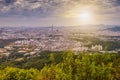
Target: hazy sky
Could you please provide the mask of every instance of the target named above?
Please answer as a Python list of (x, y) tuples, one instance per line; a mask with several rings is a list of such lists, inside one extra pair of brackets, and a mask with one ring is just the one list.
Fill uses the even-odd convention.
[(120, 0), (0, 0), (0, 25), (3, 26), (46, 26), (54, 24), (55, 25), (80, 25), (84, 23), (85, 24), (119, 24), (120, 26)]

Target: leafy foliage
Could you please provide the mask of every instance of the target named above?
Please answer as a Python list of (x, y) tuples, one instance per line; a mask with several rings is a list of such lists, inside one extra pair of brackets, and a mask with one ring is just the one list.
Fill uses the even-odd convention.
[(15, 68), (8, 67), (6, 68), (5, 69), (0, 71), (0, 80), (34, 80), (34, 79), (37, 75), (37, 73), (38, 71), (34, 69), (31, 69), (27, 70)]
[(56, 62), (55, 57), (57, 57), (53, 54), (50, 54), (49, 61), (50, 59), (50, 64), (46, 64), (41, 70), (31, 69), (24, 69), (14, 68), (8, 67), (2, 70), (0, 70), (0, 80), (119, 80), (120, 78), (120, 56), (116, 54), (102, 54), (96, 53), (92, 54), (88, 53), (79, 53), (78, 55), (74, 55), (74, 53), (72, 52), (67, 52), (62, 54), (63, 56), (60, 62)]

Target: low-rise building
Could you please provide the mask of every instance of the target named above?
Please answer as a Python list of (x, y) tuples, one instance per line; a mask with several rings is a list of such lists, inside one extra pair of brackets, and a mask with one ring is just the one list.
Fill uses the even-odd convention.
[(92, 48), (90, 49), (97, 51), (102, 51), (103, 49), (102, 45), (92, 45)]

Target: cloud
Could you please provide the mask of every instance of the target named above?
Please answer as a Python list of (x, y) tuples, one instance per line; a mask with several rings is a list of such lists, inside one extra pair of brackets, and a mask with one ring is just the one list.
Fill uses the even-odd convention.
[(81, 8), (81, 6), (86, 5), (94, 6), (95, 9), (94, 10), (99, 13), (104, 14), (109, 14), (114, 13), (119, 10), (120, 10), (120, 0), (0, 0), (0, 14), (1, 12), (0, 16), (4, 16), (9, 15), (9, 16), (14, 15), (20, 15), (27, 16), (25, 15), (32, 16), (30, 15), (36, 16), (34, 15), (39, 16), (37, 15), (41, 16), (45, 16), (43, 17), (48, 16), (60, 16), (66, 12), (67, 11), (69, 11), (75, 8), (76, 7)]
[(36, 13), (41, 13), (39, 12), (44, 13), (50, 12), (48, 11), (53, 9), (52, 8), (51, 9), (52, 5), (56, 4), (52, 1), (54, 0), (0, 0), (0, 13), (2, 14), (3, 13), (5, 15), (9, 13), (12, 13), (10, 15), (18, 13), (19, 14), (20, 13), (24, 14), (25, 13), (26, 15), (27, 10), (29, 14), (28, 15), (36, 11)]
[[(79, 11), (81, 11), (83, 9), (88, 9), (94, 13), (95, 13), (95, 17), (100, 18), (98, 19), (94, 19), (97, 21), (101, 20), (101, 22), (107, 21), (112, 23), (112, 21), (119, 23), (120, 17), (119, 18), (120, 12), (120, 0), (0, 0), (0, 23), (3, 24), (1, 23), (7, 24), (6, 21), (10, 23), (8, 24), (13, 24), (13, 26), (16, 22), (16, 25), (21, 23), (22, 24), (27, 24), (31, 25), (34, 24), (34, 22), (36, 22), (35, 20), (38, 20), (36, 24), (39, 24), (40, 22), (44, 24), (50, 24), (56, 22), (56, 24), (62, 24), (60, 23), (68, 24), (72, 23), (71, 24), (75, 23), (76, 24), (74, 17), (74, 15), (78, 14), (79, 16)], [(64, 16), (68, 15), (67, 16), (71, 15), (73, 16), (72, 18), (68, 18)], [(31, 22), (33, 21), (33, 23)], [(117, 21), (114, 21), (115, 20)]]

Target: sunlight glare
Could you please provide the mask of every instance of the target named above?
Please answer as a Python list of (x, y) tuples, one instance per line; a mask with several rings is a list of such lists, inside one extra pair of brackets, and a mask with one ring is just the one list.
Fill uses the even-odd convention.
[(90, 11), (83, 11), (79, 14), (79, 18), (82, 23), (84, 23), (89, 24), (92, 20), (92, 15)]

